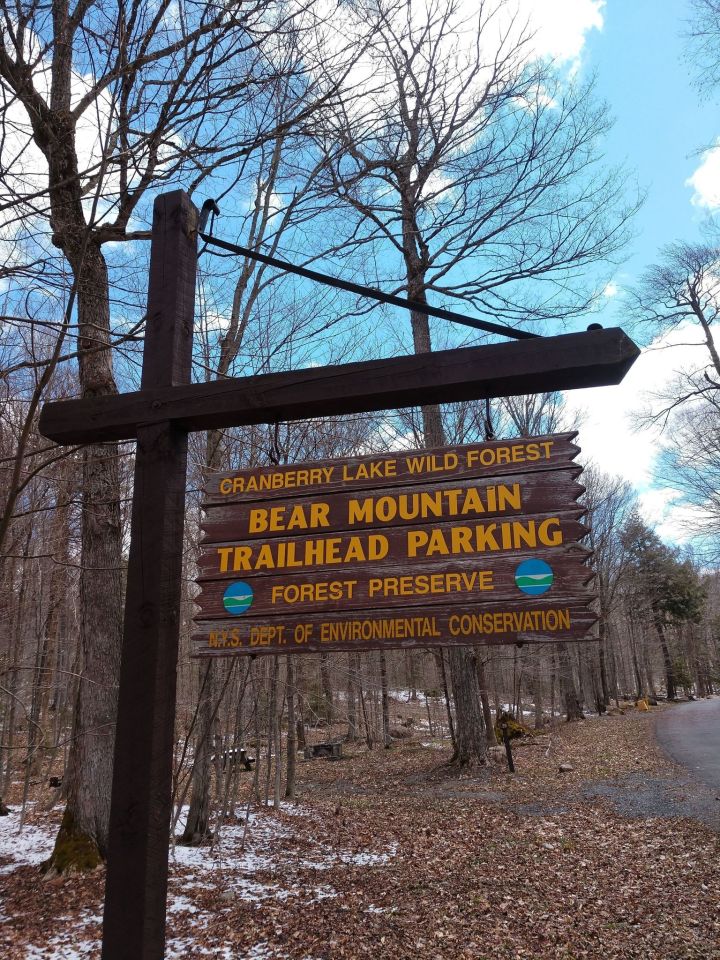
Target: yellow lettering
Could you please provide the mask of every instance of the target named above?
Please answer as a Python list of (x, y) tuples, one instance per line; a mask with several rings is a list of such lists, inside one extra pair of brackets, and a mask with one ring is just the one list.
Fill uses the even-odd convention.
[(267, 531), (268, 520), (267, 516), (268, 512), (266, 509), (259, 508), (257, 509), (251, 509), (249, 516), (249, 533), (255, 533)]
[(407, 554), (410, 558), (418, 556), (420, 548), (425, 546), (428, 542), (428, 535), (425, 531), (419, 530), (413, 530), (408, 532), (407, 537)]
[(452, 553), (469, 553), (473, 551), (472, 542), (472, 530), (468, 527), (454, 527), (451, 531), (451, 535)]
[[(521, 490), (519, 483), (515, 483), (511, 486), (501, 485), (497, 488), (498, 500), (497, 510), (503, 511), (509, 508), (520, 510), (522, 505)], [(493, 488), (493, 494), (495, 494), (495, 488)]]
[(350, 500), (348, 506), (348, 520), (350, 524), (361, 523), (371, 523), (373, 518), (373, 498), (367, 498), (362, 501)]
[[(541, 542), (549, 546), (557, 546), (563, 543), (563, 539), (562, 532), (560, 528), (560, 522), (559, 518), (548, 518), (540, 523), (538, 530), (538, 537)], [(552, 534), (550, 531), (551, 526), (554, 528)]]
[(521, 549), (524, 545), (534, 549), (537, 545), (535, 524), (532, 520), (526, 525), (518, 521), (512, 522), (513, 542), (513, 549)]

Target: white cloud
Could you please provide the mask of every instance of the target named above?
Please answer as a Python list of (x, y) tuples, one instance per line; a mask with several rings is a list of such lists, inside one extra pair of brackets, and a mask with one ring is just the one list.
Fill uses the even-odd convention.
[(579, 444), (583, 450), (578, 462), (585, 464), (591, 461), (604, 471), (628, 480), (641, 496), (640, 506), (647, 522), (658, 524), (659, 535), (681, 542), (689, 537), (682, 531), (688, 508), (682, 503), (680, 493), (666, 486), (656, 486), (654, 480), (656, 461), (668, 439), (659, 425), (637, 427), (637, 413), (648, 408), (659, 411), (662, 405), (653, 395), (662, 393), (683, 370), (695, 370), (707, 364), (707, 351), (698, 341), (697, 332), (689, 323), (661, 336), (644, 350), (620, 385), (571, 391), (566, 394), (566, 405), (571, 425), (574, 419), (579, 425)]
[(640, 511), (644, 519), (664, 541), (681, 545), (689, 543), (701, 532), (708, 529), (708, 522), (712, 519), (712, 515), (695, 505), (685, 502), (683, 492), (670, 487), (657, 487), (642, 493), (639, 497)]
[(685, 185), (692, 188), (694, 192), (691, 198), (691, 203), (695, 206), (710, 209), (720, 208), (720, 138), (718, 138), (715, 146), (703, 153), (701, 163), (691, 176), (685, 181)]
[(639, 501), (640, 511), (645, 521), (664, 539), (670, 539), (676, 542), (681, 542), (687, 539), (687, 531), (682, 521), (683, 497), (682, 492), (670, 487), (658, 487), (647, 490), (639, 495)]
[[(396, 7), (385, 0), (375, 0), (371, 5), (357, 9), (342, 4), (334, 15), (330, 1), (324, 0), (307, 18), (315, 27), (303, 34), (306, 59), (312, 65), (316, 51), (321, 49), (326, 62), (315, 71), (319, 78), (347, 71), (348, 45), (353, 39), (362, 44), (369, 25), (382, 9), (384, 22), (391, 25), (377, 29), (378, 37), (392, 34), (391, 49), (433, 48), (433, 65), (444, 63), (444, 95), (469, 102), (487, 83), (497, 83), (493, 62), (498, 56), (504, 78), (523, 71), (532, 58), (550, 58), (576, 71), (589, 31), (603, 29), (605, 0), (498, 0), (478, 6), (476, 0), (461, 0), (447, 8), (436, 2)], [(381, 39), (367, 47), (364, 54), (354, 61), (346, 79), (353, 94), (344, 107), (348, 115), (360, 130), (363, 125), (383, 131), (384, 121), (397, 111), (396, 75), (387, 49)], [(552, 95), (539, 87), (528, 94), (528, 106), (535, 109), (553, 106)], [(415, 57), (414, 65), (420, 84), (424, 87), (422, 58)], [(327, 10), (327, 16), (319, 27), (312, 17)]]
[(593, 29), (602, 30), (604, 23), (603, 10), (606, 0), (521, 0), (521, 10), (527, 10), (532, 26), (536, 30), (535, 45), (539, 55), (551, 57), (561, 62), (575, 62), (579, 60), (588, 34)]

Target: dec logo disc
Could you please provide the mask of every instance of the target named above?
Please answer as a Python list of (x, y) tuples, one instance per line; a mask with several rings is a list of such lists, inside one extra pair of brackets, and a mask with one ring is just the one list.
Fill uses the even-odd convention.
[(238, 581), (229, 585), (226, 589), (223, 596), (223, 604), (226, 611), (232, 615), (240, 615), (247, 611), (250, 607), (253, 601), (254, 596), (252, 588), (248, 583), (242, 581)]
[(517, 586), (523, 593), (533, 596), (541, 595), (548, 591), (554, 582), (554, 574), (552, 568), (545, 561), (538, 559), (530, 559), (520, 563), (515, 572), (515, 581)]

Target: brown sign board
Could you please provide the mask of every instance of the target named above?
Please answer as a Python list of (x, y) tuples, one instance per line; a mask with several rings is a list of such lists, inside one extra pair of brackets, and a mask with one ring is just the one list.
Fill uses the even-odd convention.
[(480, 520), (491, 517), (542, 514), (555, 511), (559, 503), (573, 504), (584, 488), (576, 482), (579, 467), (560, 471), (521, 475), (514, 474), (492, 479), (449, 481), (429, 484), (359, 490), (348, 493), (331, 493), (278, 502), (236, 501), (206, 507), (206, 517), (202, 526), (207, 542), (262, 539), (266, 540), (291, 534), (301, 535), (312, 529), (325, 533), (364, 530), (383, 527), (431, 524), (460, 517)]
[(532, 473), (574, 466), (577, 474), (579, 468), (572, 462), (580, 450), (574, 443), (576, 432), (554, 435), (448, 447), (431, 450), (399, 452), (339, 460), (319, 461), (245, 469), (211, 476), (206, 488), (205, 506), (260, 499), (286, 498), (314, 494), (417, 483), (427, 484), (445, 480), (457, 481), (464, 478), (498, 477), (514, 473)]
[(493, 604), (452, 607), (419, 607), (403, 614), (378, 610), (298, 617), (252, 619), (241, 622), (198, 622), (195, 656), (226, 655), (230, 653), (281, 653), (426, 647), (440, 645), (494, 644), (583, 639), (598, 616), (579, 602), (561, 602), (528, 601), (497, 606)]
[(215, 476), (208, 484), (196, 603), (200, 608), (192, 643), (194, 656), (367, 649), (477, 643), (501, 643), (584, 639), (597, 617), (591, 610), (589, 552), (578, 543), (588, 532), (582, 521), (574, 433), (431, 450), (251, 469)]

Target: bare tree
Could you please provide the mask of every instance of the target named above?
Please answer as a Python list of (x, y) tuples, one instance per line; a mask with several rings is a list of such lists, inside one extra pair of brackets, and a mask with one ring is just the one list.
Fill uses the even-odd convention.
[(676, 406), (688, 398), (701, 396), (720, 389), (720, 352), (715, 341), (714, 330), (720, 315), (720, 250), (717, 246), (676, 243), (665, 246), (661, 252), (659, 262), (646, 270), (639, 284), (628, 296), (634, 320), (657, 336), (682, 326), (699, 328), (700, 339), (707, 352), (707, 364), (687, 372), (685, 389), (680, 388), (671, 401), (671, 406)]
[[(597, 143), (607, 128), (607, 111), (595, 103), (591, 89), (558, 77), (550, 65), (534, 57), (531, 37), (502, 0), (480, 3), (476, 14), (468, 17), (454, 0), (435, 0), (419, 11), (407, 0), (368, 0), (357, 9), (370, 12), (380, 22), (367, 53), (367, 74), (383, 80), (382, 91), (368, 99), (362, 112), (355, 103), (325, 116), (319, 139), (328, 153), (327, 186), (352, 211), (352, 236), (382, 252), (374, 282), (390, 283), (421, 305), (432, 296), (466, 302), (479, 312), (512, 321), (549, 320), (587, 309), (600, 290), (584, 286), (579, 275), (590, 265), (607, 264), (622, 249), (632, 208), (623, 204), (624, 178), (614, 170), (602, 170), (597, 160)], [(476, 672), (469, 650), (451, 651), (451, 671), (457, 706), (456, 759), (461, 764), (485, 759), (482, 712)], [(420, 307), (410, 313), (414, 350), (421, 353), (433, 349), (429, 319)], [(447, 438), (438, 408), (423, 408), (423, 443), (441, 446)]]
[(658, 263), (647, 270), (638, 285), (629, 295), (632, 312), (639, 329), (647, 329), (663, 348), (674, 349), (662, 340), (669, 332), (682, 329), (686, 336), (673, 338), (680, 344), (695, 343), (704, 348), (700, 359), (679, 372), (670, 384), (652, 394), (653, 404), (642, 415), (642, 420), (660, 422), (666, 429), (667, 442), (662, 457), (662, 472), (670, 485), (684, 494), (687, 500), (686, 521), (694, 536), (705, 543), (711, 556), (717, 555), (718, 518), (720, 514), (717, 493), (717, 458), (720, 415), (720, 349), (716, 340), (716, 329), (720, 315), (720, 247), (713, 244), (673, 243), (663, 249)]
[(598, 653), (599, 690), (601, 695), (597, 704), (598, 712), (602, 713), (609, 704), (611, 695), (608, 668), (609, 623), (616, 610), (619, 586), (630, 562), (621, 533), (635, 506), (636, 498), (629, 483), (618, 477), (612, 477), (591, 466), (586, 468), (581, 479), (586, 489), (582, 499), (588, 510), (588, 524), (590, 531), (587, 540), (587, 547), (593, 551), (592, 563), (596, 577), (595, 584), (599, 598)]
[[(254, 2), (230, 7), (163, 0), (158, 4), (137, 0), (133, 3), (83, 2), (73, 7), (65, 0), (45, 4), (19, 3), (3, 10), (0, 28), (0, 71), (3, 129), (0, 193), (3, 228), (21, 230), (31, 260), (47, 260), (58, 249), (71, 274), (76, 300), (75, 350), (81, 395), (91, 397), (117, 393), (109, 266), (104, 245), (129, 243), (148, 234), (138, 229), (147, 213), (147, 193), (159, 184), (182, 183), (192, 191), (213, 176), (222, 178), (225, 187), (239, 176), (244, 158), (267, 135), (278, 135), (265, 127), (265, 96), (284, 72), (283, 40), (314, 29), (311, 1), (290, 10), (280, 3)], [(97, 863), (106, 849), (122, 606), (122, 542), (118, 448), (109, 444), (88, 446), (84, 453), (81, 600), (82, 683), (79, 688), (66, 813), (50, 865), (56, 869)], [(298, 76), (295, 107), (288, 125), (306, 116), (324, 89), (320, 82), (309, 85)], [(140, 296), (129, 278), (122, 298), (124, 311), (141, 319)], [(120, 266), (124, 256), (114, 248), (110, 269)]]
[(497, 407), (500, 415), (498, 425), (494, 428), (498, 436), (534, 436), (558, 432), (566, 428), (564, 421), (565, 412), (562, 393), (552, 392), (503, 398), (497, 402)]
[(699, 623), (706, 602), (706, 594), (697, 571), (689, 560), (680, 560), (678, 552), (664, 545), (659, 538), (642, 520), (637, 514), (632, 514), (621, 531), (623, 544), (628, 556), (628, 588), (636, 605), (645, 609), (647, 620), (653, 625), (662, 654), (668, 700), (675, 700), (679, 683), (680, 664), (669, 635), (670, 629), (684, 623)]
[[(598, 143), (608, 128), (607, 110), (595, 101), (591, 86), (580, 86), (556, 75), (551, 65), (534, 57), (531, 34), (512, 16), (510, 4), (500, 1), (480, 3), (477, 14), (467, 18), (454, 0), (435, 0), (421, 14), (406, 1), (369, 0), (361, 6), (381, 21), (367, 55), (369, 73), (384, 80), (383, 90), (358, 107), (357, 101), (324, 117), (323, 143), (328, 153), (328, 184), (355, 213), (355, 235), (384, 244), (384, 260), (400, 273), (398, 288), (421, 302), (429, 293), (470, 302), (477, 311), (515, 321), (562, 318), (586, 309), (600, 291), (596, 284), (586, 288), (580, 275), (587, 265), (607, 264), (622, 249), (632, 208), (622, 202), (626, 181), (617, 170), (603, 170), (598, 160)], [(389, 270), (377, 278), (387, 283)]]
[(661, 476), (672, 488), (681, 492), (683, 497), (680, 521), (709, 562), (716, 563), (720, 560), (720, 392), (716, 391), (701, 402), (690, 404), (674, 416), (667, 445), (661, 456)]
[(692, 15), (686, 35), (688, 57), (696, 71), (696, 81), (699, 88), (706, 93), (720, 84), (720, 2), (716, 0), (691, 0)]

